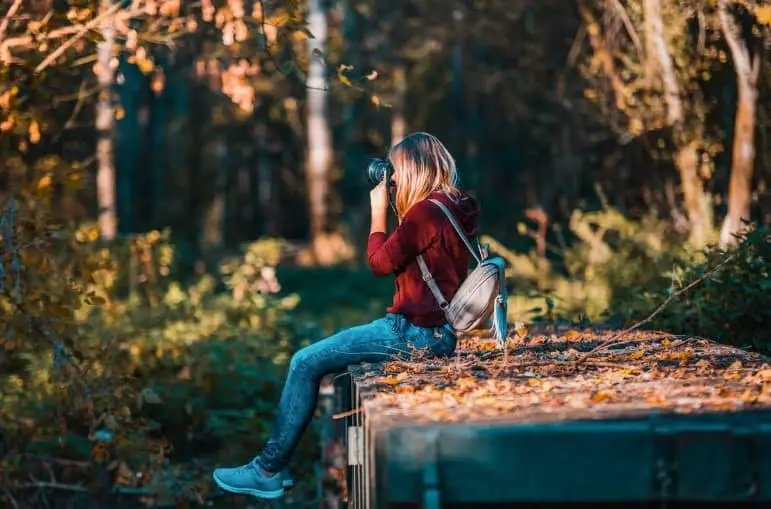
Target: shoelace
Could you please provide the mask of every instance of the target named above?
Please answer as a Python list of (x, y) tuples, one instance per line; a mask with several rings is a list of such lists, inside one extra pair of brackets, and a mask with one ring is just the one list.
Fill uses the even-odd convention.
[(256, 468), (251, 462), (241, 466), (237, 468), (237, 473), (242, 474), (257, 472)]

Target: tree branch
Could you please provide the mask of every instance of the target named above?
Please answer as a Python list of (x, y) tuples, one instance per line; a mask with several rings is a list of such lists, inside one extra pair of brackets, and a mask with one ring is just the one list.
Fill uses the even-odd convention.
[(760, 68), (762, 64), (761, 53), (762, 52), (758, 52), (753, 58), (751, 69), (750, 78), (752, 84), (754, 87), (757, 83), (760, 73)]
[(587, 31), (591, 47), (602, 65), (603, 71), (606, 77), (609, 81), (614, 92), (616, 108), (628, 117), (632, 117), (627, 109), (627, 90), (623, 82), (619, 77), (615, 69), (615, 65), (611, 54), (602, 38), (599, 24), (586, 5), (584, 0), (578, 0), (578, 6), (584, 22), (587, 26)]
[(89, 490), (82, 485), (64, 484), (53, 482), (40, 482), (32, 482), (19, 484), (15, 487), (22, 489), (50, 489), (80, 492), (86, 492)]
[(682, 124), (684, 119), (683, 108), (673, 60), (665, 38), (665, 29), (662, 17), (660, 0), (643, 0), (643, 6), (646, 29), (646, 36), (647, 48), (646, 55), (648, 59), (654, 58), (660, 71), (667, 108), (667, 120), (669, 124), (679, 128)]
[(22, 0), (15, 0), (11, 7), (3, 18), (2, 22), (0, 22), (0, 41), (2, 41), (6, 31), (11, 18), (12, 18), (19, 9), (22, 3)]
[[(265, 18), (266, 14), (264, 0), (258, 0), (260, 7), (260, 23), (262, 34), (265, 38), (265, 51), (269, 59), (279, 73), (291, 79), (293, 77), (289, 75), (282, 69), (274, 55), (270, 49), (270, 45), (265, 28), (267, 24)], [(309, 86), (308, 87), (307, 82), (303, 84), (306, 89), (313, 90), (328, 91), (328, 88), (313, 87)], [(278, 34), (278, 29), (276, 33)]]
[(87, 23), (81, 26), (79, 31), (72, 37), (47, 56), (35, 69), (35, 73), (39, 73), (47, 67), (65, 51), (83, 37), (85, 36), (88, 31), (103, 21), (106, 17), (110, 16), (120, 10), (122, 3), (118, 2), (109, 9), (94, 18)]
[(635, 29), (624, 7), (619, 0), (608, 0), (612, 5), (614, 10), (621, 19), (631, 40), (635, 46), (635, 47), (642, 60), (644, 52), (641, 42)]
[(705, 17), (702, 9), (698, 9), (696, 13), (698, 22), (699, 32), (697, 40), (697, 50), (699, 54), (703, 53), (705, 49), (706, 41), (706, 30), (707, 30)]
[(726, 0), (718, 0), (718, 14), (721, 24), (722, 30), (726, 40), (727, 45), (729, 46), (737, 73), (748, 78), (751, 77), (752, 72), (749, 53), (747, 47), (740, 40), (741, 36), (739, 27), (736, 24), (732, 15), (727, 12), (727, 4)]
[(705, 280), (735, 258), (737, 254), (732, 254), (720, 263), (716, 265), (681, 289), (676, 292), (669, 295), (648, 317), (628, 328), (616, 334), (593, 349), (581, 357), (577, 362), (577, 364), (583, 363), (592, 355), (610, 346), (618, 343), (620, 338), (633, 331), (650, 322), (673, 300)]
[[(82, 25), (73, 25), (55, 29), (45, 34), (40, 35), (38, 40), (43, 41), (55, 40), (78, 32), (82, 27)], [(29, 45), (36, 40), (30, 35), (18, 36), (20, 37), (9, 38), (3, 41), (0, 41), (0, 54), (14, 47)]]
[(0, 489), (4, 492), (6, 497), (10, 502), (13, 508), (15, 509), (19, 509), (19, 506), (17, 502), (8, 489), (0, 485)]

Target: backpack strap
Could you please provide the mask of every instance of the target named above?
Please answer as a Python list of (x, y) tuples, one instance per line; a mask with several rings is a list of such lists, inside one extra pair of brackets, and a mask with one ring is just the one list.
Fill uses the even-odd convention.
[(417, 261), (424, 280), (437, 301), (440, 308), (444, 311), (449, 305), (449, 304), (443, 295), (425, 262), (422, 255), (417, 255)]
[(435, 199), (430, 199), (430, 201), (437, 205), (449, 220), (452, 225), (460, 237), (463, 241), (467, 248), (478, 264), (480, 264), (484, 258), (477, 238), (477, 243), (479, 248), (478, 252), (474, 249), (453, 215), (449, 209), (441, 202)]
[[(451, 212), (444, 204), (439, 201), (431, 198), (430, 201), (437, 205), (449, 220), (452, 225), (478, 264), (480, 264), (484, 258), (482, 251), (477, 238), (477, 244), (480, 251), (476, 252), (464, 233)], [(439, 288), (433, 276), (428, 268), (422, 255), (418, 255), (417, 260), (423, 279), (426, 283), (443, 311), (449, 306), (449, 304)]]

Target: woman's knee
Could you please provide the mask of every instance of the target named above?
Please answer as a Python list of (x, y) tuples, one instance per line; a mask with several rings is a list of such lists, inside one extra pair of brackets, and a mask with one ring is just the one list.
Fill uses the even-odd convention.
[(308, 351), (308, 347), (304, 347), (293, 354), (290, 360), (289, 369), (290, 372), (307, 371), (309, 368), (310, 360), (310, 356)]
[(333, 373), (341, 369), (341, 356), (333, 340), (334, 336), (306, 346), (296, 352), (290, 360), (289, 368), (290, 372), (302, 373), (314, 378), (320, 378), (328, 374)]
[(294, 372), (306, 374), (310, 376), (317, 377), (323, 375), (324, 367), (324, 352), (319, 343), (314, 343), (304, 347), (299, 350), (291, 357), (289, 367), (290, 373)]

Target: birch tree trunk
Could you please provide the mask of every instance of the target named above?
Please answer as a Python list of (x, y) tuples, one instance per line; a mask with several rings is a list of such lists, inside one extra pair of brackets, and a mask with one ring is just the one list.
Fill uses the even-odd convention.
[(268, 128), (266, 121), (261, 119), (258, 123), (256, 130), (257, 134), (257, 169), (256, 173), (257, 183), (257, 197), (260, 220), (262, 224), (260, 233), (264, 235), (276, 235), (275, 218), (273, 212), (273, 205), (277, 189), (274, 190), (272, 162), (269, 155)]
[(330, 129), (327, 116), (327, 80), (324, 62), (315, 52), (326, 52), (327, 36), (327, 17), (324, 0), (308, 0), (308, 27), (314, 37), (308, 41), (309, 60), (307, 100), (307, 130), (308, 143), (307, 147), (306, 176), (310, 216), (310, 230), (314, 256), (318, 262), (331, 256), (324, 247), (323, 237), (327, 231), (330, 167), (332, 153)]
[(201, 244), (204, 249), (218, 250), (224, 247), (225, 237), (226, 198), (228, 183), (227, 141), (223, 133), (216, 141), (214, 149), (214, 158), (219, 164), (215, 178), (214, 191), (211, 197), (211, 201), (206, 209), (204, 214)]
[(154, 88), (151, 98), (149, 136), (150, 164), (150, 179), (152, 191), (150, 195), (150, 205), (148, 217), (150, 221), (148, 225), (152, 228), (162, 228), (166, 223), (167, 218), (169, 217), (165, 189), (165, 174), (168, 165), (166, 155), (167, 142), (166, 137), (166, 128), (168, 101), (168, 94), (167, 89), (164, 85), (161, 89)]
[(728, 196), (728, 210), (720, 231), (720, 244), (724, 247), (735, 242), (734, 234), (739, 233), (743, 228), (742, 220), (750, 221), (751, 186), (754, 168), (755, 150), (754, 139), (758, 91), (757, 86), (761, 60), (758, 54), (751, 58), (749, 50), (733, 17), (727, 10), (727, 0), (719, 0), (718, 11), (722, 29), (731, 53), (736, 75), (738, 102), (735, 117), (732, 159)]
[(686, 140), (683, 130), (684, 110), (672, 56), (667, 44), (661, 10), (660, 0), (643, 0), (645, 32), (646, 56), (649, 62), (656, 70), (660, 77), (667, 108), (667, 124), (674, 128), (674, 140), (677, 148), (674, 161), (680, 176), (683, 194), (684, 204), (690, 225), (690, 239), (694, 244), (701, 245), (706, 242), (712, 222), (712, 216), (709, 203), (699, 172), (698, 139)]
[[(115, 30), (112, 19), (108, 16), (101, 23), (101, 32), (103, 39), (98, 45), (96, 72), (100, 87), (99, 98), (96, 108), (96, 127), (98, 135), (96, 151), (97, 167), (97, 179), (96, 179), (98, 211), (98, 225), (101, 236), (106, 240), (115, 239), (117, 228), (116, 190), (115, 164), (113, 138), (113, 130), (115, 113), (112, 98), (112, 86), (114, 82), (115, 73), (112, 63), (115, 38)], [(100, 11), (103, 13), (112, 8), (112, 0), (101, 0)]]
[(404, 113), (405, 107), (406, 85), (406, 70), (403, 61), (395, 65), (393, 78), (394, 82), (394, 96), (391, 121), (391, 146), (395, 145), (401, 141), (406, 135), (406, 126)]

